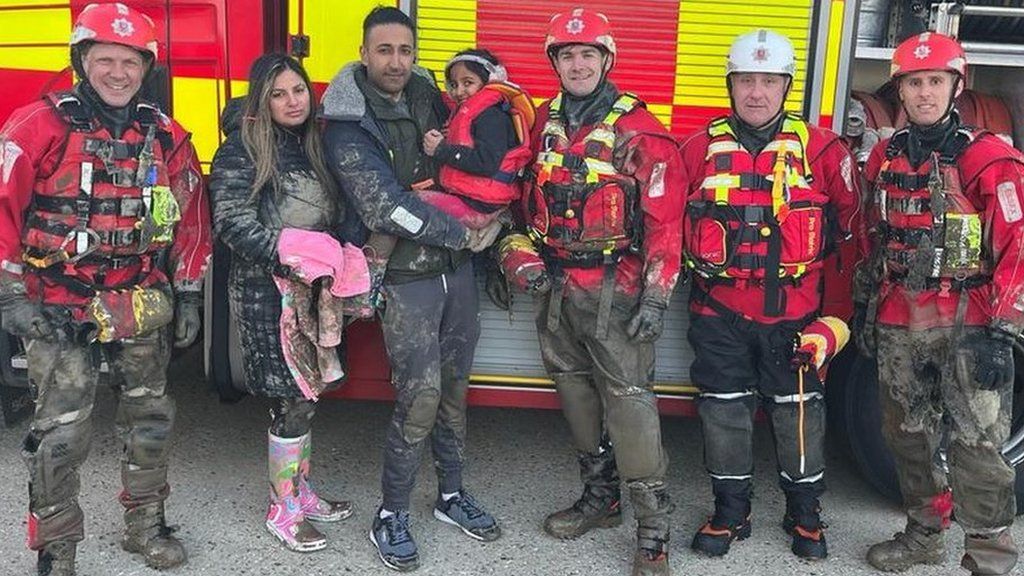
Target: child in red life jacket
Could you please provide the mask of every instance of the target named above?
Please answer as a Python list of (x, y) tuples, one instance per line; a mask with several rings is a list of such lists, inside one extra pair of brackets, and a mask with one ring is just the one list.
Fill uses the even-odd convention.
[[(436, 183), (430, 180), (413, 186), (419, 198), (457, 219), (465, 226), (492, 240), (501, 231), (497, 219), (508, 205), (519, 199), (521, 192), (520, 174), (533, 159), (528, 139), (535, 119), (535, 110), (531, 99), (517, 86), (508, 82), (506, 70), (488, 50), (468, 49), (458, 53), (446, 64), (445, 75), (448, 93), (457, 104), (447, 128), (447, 135), (433, 129), (423, 136), (423, 151), (441, 164), (438, 179), (443, 190), (428, 189)], [(364, 248), (371, 271), (371, 302), (379, 306), (382, 285), (388, 259), (397, 241), (394, 236), (374, 232)]]
[(457, 53), (446, 65), (445, 76), (448, 93), (457, 104), (445, 135), (435, 130), (428, 132), (423, 139), (424, 153), (435, 158), (441, 164), (439, 179), (444, 192), (420, 191), (421, 198), (457, 218), (466, 226), (476, 229), (485, 227), (509, 204), (520, 198), (520, 172), (533, 158), (527, 139), (535, 117), (532, 100), (516, 86), (508, 82), (507, 73), (492, 53), (482, 49), (468, 49)]

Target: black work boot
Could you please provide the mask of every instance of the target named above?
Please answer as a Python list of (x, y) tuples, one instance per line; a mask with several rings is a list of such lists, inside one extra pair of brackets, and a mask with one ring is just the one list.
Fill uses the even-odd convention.
[(866, 560), (875, 568), (884, 572), (902, 572), (917, 564), (940, 565), (946, 560), (945, 539), (942, 531), (925, 527), (909, 518), (905, 530), (894, 535), (892, 539), (878, 543), (870, 547), (867, 553)]
[(38, 576), (75, 576), (75, 568), (76, 543), (68, 541), (56, 541), (48, 544), (38, 552), (37, 564)]
[(813, 560), (825, 559), (828, 554), (824, 531), (825, 525), (820, 519), (820, 505), (817, 497), (803, 494), (788, 494), (787, 499), (787, 509), (782, 521), (782, 529), (792, 536), (791, 550), (797, 557)]
[(582, 496), (569, 508), (555, 512), (545, 519), (544, 530), (551, 536), (561, 539), (574, 539), (594, 528), (606, 528), (620, 525), (622, 521), (620, 504), (621, 490), (613, 454), (609, 449), (597, 454), (582, 453), (578, 454), (581, 476), (584, 482), (584, 490)]
[(668, 551), (670, 536), (669, 516), (674, 508), (664, 484), (660, 482), (651, 484), (639, 481), (628, 484), (637, 524), (637, 548), (634, 558), (632, 576), (670, 576), (670, 569), (668, 559)]
[(143, 555), (148, 566), (157, 569), (173, 568), (184, 563), (187, 558), (185, 550), (181, 542), (172, 535), (173, 529), (166, 526), (163, 501), (142, 505), (127, 509), (124, 514), (125, 530), (121, 544), (126, 551)]
[(693, 550), (711, 556), (722, 556), (728, 553), (734, 540), (743, 540), (751, 536), (750, 507), (751, 480), (723, 480), (713, 479), (713, 490), (715, 494), (715, 513), (696, 533), (691, 544)]

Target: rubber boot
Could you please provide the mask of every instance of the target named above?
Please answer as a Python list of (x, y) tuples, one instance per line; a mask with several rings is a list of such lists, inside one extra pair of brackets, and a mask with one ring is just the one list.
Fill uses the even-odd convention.
[(878, 543), (870, 547), (867, 553), (867, 561), (875, 568), (884, 572), (902, 572), (917, 564), (938, 565), (942, 564), (946, 559), (944, 532), (927, 528), (909, 519), (905, 531), (896, 533), (892, 539)]
[(632, 576), (670, 576), (668, 553), (670, 534), (669, 516), (674, 508), (666, 488), (662, 482), (648, 483), (638, 481), (629, 483), (631, 501), (633, 505), (637, 524), (637, 549), (634, 556)]
[(827, 558), (828, 552), (824, 531), (825, 525), (821, 522), (820, 515), (821, 508), (817, 497), (809, 494), (787, 494), (787, 509), (782, 521), (782, 529), (792, 537), (791, 551), (798, 557), (811, 560), (818, 560)]
[(173, 529), (167, 527), (164, 512), (164, 501), (131, 507), (124, 512), (125, 530), (121, 548), (129, 552), (143, 555), (147, 565), (158, 570), (176, 567), (186, 562), (187, 555), (181, 542), (172, 535)]
[(695, 534), (690, 547), (700, 553), (713, 557), (722, 556), (728, 553), (734, 540), (743, 540), (751, 536), (750, 510), (751, 481), (747, 479), (739, 480), (725, 480), (713, 479), (712, 483), (715, 496), (715, 512)]
[(620, 483), (612, 450), (605, 450), (598, 454), (579, 453), (578, 458), (584, 489), (582, 496), (570, 507), (553, 513), (545, 519), (544, 530), (551, 536), (561, 539), (574, 539), (594, 528), (606, 528), (620, 525), (622, 521), (620, 504), (621, 496)]
[(311, 432), (301, 437), (303, 441), (299, 466), (300, 475), (299, 484), (299, 498), (302, 511), (307, 520), (318, 522), (337, 522), (349, 517), (353, 512), (351, 502), (347, 501), (337, 501), (327, 500), (319, 496), (314, 489), (310, 479), (311, 437)]
[(326, 538), (305, 519), (299, 497), (300, 466), (303, 438), (281, 438), (268, 432), (269, 474), (271, 493), (266, 522), (266, 528), (290, 550), (300, 552), (311, 552), (326, 548)]
[(38, 552), (37, 571), (38, 576), (75, 576), (75, 568), (76, 543), (68, 541), (56, 541), (48, 544)]
[(965, 534), (965, 553), (961, 560), (961, 566), (965, 569), (970, 571), (972, 576), (997, 576), (1011, 573), (1018, 562), (1018, 552), (1010, 528), (1005, 528), (997, 533), (980, 535), (974, 534)]

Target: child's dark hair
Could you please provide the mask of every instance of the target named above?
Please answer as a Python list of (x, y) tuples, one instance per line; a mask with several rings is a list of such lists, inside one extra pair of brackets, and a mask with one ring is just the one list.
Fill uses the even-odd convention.
[(369, 34), (372, 28), (380, 25), (397, 24), (407, 27), (412, 33), (414, 40), (416, 36), (415, 26), (409, 16), (397, 8), (388, 6), (379, 5), (370, 11), (363, 21), (363, 44), (365, 45)]
[(451, 73), (454, 63), (461, 63), (471, 72), (481, 78), (484, 84), (489, 83), (491, 74), (489, 70), (481, 63), (470, 60), (460, 60), (457, 62), (451, 62), (462, 56), (474, 56), (486, 60), (496, 67), (500, 65), (498, 58), (489, 50), (476, 48), (478, 49), (465, 49), (455, 54), (447, 67), (445, 71), (445, 80), (450, 83), (452, 82)]

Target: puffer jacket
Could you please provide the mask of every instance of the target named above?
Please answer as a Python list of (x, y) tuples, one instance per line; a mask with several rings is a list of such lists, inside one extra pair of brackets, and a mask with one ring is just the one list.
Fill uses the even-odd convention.
[(238, 326), (244, 360), (247, 387), (252, 393), (275, 397), (300, 397), (301, 393), (284, 360), (280, 338), (281, 296), (272, 276), (288, 275), (279, 262), (277, 246), (281, 230), (285, 227), (327, 232), (342, 240), (339, 228), (342, 218), (341, 199), (322, 188), (303, 150), (301, 135), (282, 129), (278, 130), (278, 167), (280, 178), (278, 189), (268, 182), (254, 198), (251, 188), (255, 178), (255, 167), (242, 141), (240, 128), (241, 100), (229, 102), (222, 116), (222, 128), (227, 136), (214, 157), (209, 180), (215, 235), (231, 249), (232, 258), (229, 279), (229, 298)]
[[(390, 143), (387, 130), (375, 116), (360, 86), (359, 74), (365, 83), (365, 68), (360, 62), (353, 62), (342, 69), (331, 82), (323, 97), (322, 116), (326, 120), (325, 145), (328, 163), (340, 186), (346, 204), (354, 208), (361, 221), (365, 238), (367, 230), (399, 236), (399, 240), (389, 260), (385, 282), (397, 284), (437, 276), (457, 268), (469, 258), (465, 249), (469, 235), (468, 230), (452, 217), (419, 199), (408, 187), (414, 182), (401, 182), (395, 167), (418, 161), (410, 158), (394, 158), (401, 151)], [(406, 104), (421, 133), (428, 129), (441, 127), (448, 113), (440, 94), (426, 70), (416, 67), (405, 91)]]

